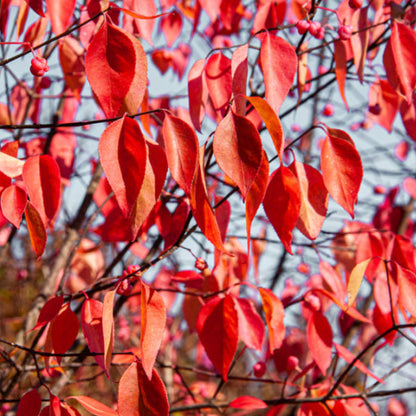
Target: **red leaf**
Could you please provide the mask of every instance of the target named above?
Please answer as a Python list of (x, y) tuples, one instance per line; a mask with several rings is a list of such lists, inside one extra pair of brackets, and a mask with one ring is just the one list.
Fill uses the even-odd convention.
[(105, 21), (90, 43), (86, 56), (86, 73), (92, 89), (107, 118), (115, 117), (124, 111), (123, 107), (127, 94), (133, 100), (131, 87), (139, 87), (134, 89), (136, 107), (138, 108), (143, 98), (146, 85), (147, 64), (145, 54), (139, 41), (119, 28)]
[(261, 68), (264, 76), (265, 92), (265, 98), (271, 106), (276, 114), (279, 114), (279, 110), (289, 91), (297, 71), (297, 57), (294, 48), (288, 42), (281, 38), (272, 35), (268, 32), (260, 36), (261, 43), (260, 58)]
[(348, 49), (349, 44), (347, 41), (343, 41), (339, 40), (334, 43), (334, 54), (336, 67), (335, 70), (336, 78), (338, 85), (339, 90), (342, 98), (347, 110), (349, 109), (345, 94), (345, 84), (347, 73)]
[[(80, 318), (83, 333), (89, 349), (92, 353), (104, 353), (104, 342), (102, 318), (103, 318), (103, 303), (94, 299), (86, 299), (82, 306)], [(104, 355), (96, 355), (94, 358), (101, 368), (105, 371), (108, 378), (111, 378), (105, 364)]]
[(393, 88), (406, 99), (409, 105), (411, 102), (413, 92), (416, 86), (416, 74), (414, 70), (416, 66), (416, 56), (414, 52), (416, 48), (416, 34), (414, 30), (403, 23), (393, 20), (391, 37), (387, 43), (383, 57), (383, 61), (386, 71), (387, 78)]
[(53, 319), (54, 319), (59, 312), (64, 301), (64, 296), (57, 296), (59, 297), (54, 297), (50, 299), (45, 303), (40, 312), (36, 323), (35, 327), (31, 329), (31, 331), (42, 327), (48, 323)]
[(134, 208), (142, 186), (146, 169), (147, 149), (144, 137), (137, 122), (129, 117), (125, 116), (123, 118), (110, 124), (103, 133), (100, 139), (98, 148), (99, 150), (100, 160), (109, 183), (114, 193), (120, 208), (124, 216), (128, 218)]
[(4, 190), (1, 194), (1, 209), (3, 214), (5, 218), (17, 228), (20, 228), (20, 225), (22, 218), (23, 213), (26, 207), (27, 199), (27, 195), (25, 191), (20, 187), (14, 184), (12, 184)]
[(165, 387), (157, 372), (153, 369), (150, 380), (147, 376), (141, 363), (136, 359), (128, 368), (124, 373), (119, 382), (118, 409), (119, 416), (134, 416), (149, 415), (168, 416), (169, 412), (169, 405)]
[(203, 280), (204, 280), (203, 276), (199, 273), (195, 271), (191, 270), (184, 270), (175, 274), (172, 278), (172, 282), (179, 283), (184, 283), (187, 287), (199, 289), (202, 289)]
[(32, 156), (24, 164), (22, 173), (27, 192), (31, 202), (38, 212), (42, 219), (43, 223), (47, 226), (53, 221), (57, 214), (60, 205), (61, 195), (61, 184), (59, 167), (54, 159), (48, 155)]
[(141, 356), (143, 368), (150, 381), (151, 379), (153, 366), (161, 344), (166, 321), (166, 310), (164, 302), (160, 294), (143, 283), (141, 285), (141, 334), (140, 338)]
[(114, 327), (113, 308), (114, 302), (115, 290), (106, 293), (104, 298), (103, 307), (102, 324), (104, 344), (104, 362), (107, 374), (109, 374), (109, 370), (111, 365), (112, 356), (114, 341)]
[(360, 156), (355, 147), (350, 137), (344, 132), (340, 130), (328, 129), (328, 134), (324, 141), (321, 154), (321, 168), (323, 175), (324, 184), (335, 201), (349, 213), (354, 219), (354, 209), (363, 176), (363, 170)]
[(332, 357), (332, 329), (326, 317), (320, 312), (313, 312), (310, 317), (307, 324), (307, 343), (313, 359), (321, 371), (324, 376), (331, 363)]
[(180, 13), (174, 11), (165, 16), (160, 19), (160, 27), (163, 32), (167, 42), (167, 47), (171, 47), (172, 45), (179, 36), (182, 28), (182, 18)]
[(406, 132), (413, 141), (416, 141), (416, 100), (412, 101), (412, 102), (409, 106), (406, 101), (403, 100), (400, 107), (400, 112), (401, 116)]
[(271, 175), (265, 196), (263, 201), (263, 205), (267, 216), (287, 251), (292, 254), (291, 246), (292, 236), (292, 232), (298, 220), (301, 206), (300, 186), (294, 174), (288, 168), (281, 166)]
[(188, 78), (188, 87), (189, 109), (190, 116), (193, 124), (196, 130), (201, 131), (201, 125), (205, 114), (204, 110), (208, 97), (208, 91), (205, 78), (204, 76), (205, 60), (197, 60), (189, 71)]
[(16, 412), (16, 416), (38, 416), (40, 411), (42, 402), (41, 403), (41, 398), (39, 394), (35, 388), (22, 396), (19, 402), (19, 404)]
[(48, 16), (50, 17), (51, 21), (52, 30), (56, 36), (65, 31), (68, 27), (71, 19), (73, 15), (76, 3), (76, 0), (46, 0), (46, 3), (48, 11)]
[[(70, 308), (68, 303), (63, 305), (59, 313), (51, 322), (50, 329), (53, 349), (56, 354), (64, 354), (71, 347), (77, 336), (79, 328), (79, 324), (77, 316)], [(62, 357), (57, 357), (59, 363)]]
[(91, 413), (96, 416), (118, 416), (118, 413), (107, 406), (101, 403), (94, 399), (87, 396), (69, 396), (64, 400), (73, 399), (78, 400), (78, 403)]
[(205, 78), (209, 94), (215, 110), (219, 119), (225, 115), (232, 93), (232, 83), (231, 64), (231, 60), (221, 53), (213, 54), (207, 59), (205, 70)]
[(163, 125), (163, 136), (168, 163), (171, 174), (174, 179), (187, 195), (190, 195), (194, 177), (198, 161), (198, 140), (194, 131), (185, 121), (166, 113)]
[(30, 7), (38, 14), (43, 17), (45, 17), (45, 15), (43, 9), (43, 0), (25, 0)]
[(273, 355), (273, 351), (281, 346), (285, 336), (284, 313), (284, 308), (282, 303), (280, 299), (269, 289), (262, 288), (258, 288), (260, 294), (262, 299), (263, 304), (263, 308), (269, 332), (269, 350)]
[(264, 338), (265, 330), (264, 322), (263, 321), (250, 300), (242, 298), (235, 299), (235, 304), (238, 315), (238, 332), (240, 337), (247, 347), (260, 351), (261, 351)]
[(296, 225), (299, 230), (308, 238), (312, 240), (316, 239), (319, 234), (326, 216), (328, 201), (328, 193), (325, 187), (322, 176), (319, 171), (309, 165), (294, 161), (288, 168), (294, 173), (298, 180), (300, 187), (301, 204), (299, 218)]
[(266, 403), (264, 401), (254, 397), (250, 396), (241, 396), (231, 401), (228, 407), (231, 407), (241, 409), (249, 409), (253, 410), (258, 409), (263, 409), (268, 407)]
[(281, 161), (283, 157), (284, 145), (284, 134), (282, 126), (278, 117), (272, 108), (267, 101), (260, 97), (245, 97), (254, 107), (261, 117), (271, 137), (276, 150)]
[(25, 162), (22, 161), (3, 152), (0, 152), (0, 172), (2, 173), (10, 178), (15, 178), (21, 175)]
[(233, 298), (230, 294), (223, 298), (216, 297), (203, 306), (198, 316), (197, 323), (197, 331), (201, 342), (209, 358), (213, 364), (220, 372), (225, 382), (227, 381), (228, 373), (237, 348), (238, 338), (238, 317)]
[(213, 143), (214, 154), (218, 164), (225, 174), (231, 178), (237, 184), (244, 200), (255, 178), (262, 162), (262, 146), (260, 136), (256, 128), (247, 118), (237, 115), (231, 110), (219, 124), (215, 132)]
[(412, 316), (416, 316), (416, 307), (415, 303), (416, 289), (416, 274), (412, 271), (405, 268), (401, 266), (395, 262), (391, 262), (392, 270), (392, 274), (399, 287), (400, 294), (398, 298), (399, 302)]
[(47, 237), (45, 226), (40, 215), (37, 210), (30, 201), (28, 201), (25, 210), (25, 217), (30, 239), (33, 248), (37, 257), (41, 256), (45, 250)]
[(233, 109), (236, 114), (244, 116), (246, 112), (246, 99), (245, 97), (247, 85), (248, 67), (248, 61), (247, 57), (248, 51), (248, 43), (237, 48), (233, 53), (231, 62), (232, 78), (232, 92), (234, 96)]

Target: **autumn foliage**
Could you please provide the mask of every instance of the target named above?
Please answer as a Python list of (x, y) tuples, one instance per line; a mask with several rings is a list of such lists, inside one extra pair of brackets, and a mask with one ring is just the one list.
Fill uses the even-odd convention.
[(416, 291), (413, 202), (416, 197), (415, 161), (416, 121), (416, 2), (411, 0), (220, 0), (129, 0), (113, 2), (93, 0), (2, 0), (0, 12), (1, 55), (0, 134), (0, 414), (8, 416), (106, 416), (236, 414), (317, 416), (376, 415), (403, 416), (415, 413), (414, 391)]

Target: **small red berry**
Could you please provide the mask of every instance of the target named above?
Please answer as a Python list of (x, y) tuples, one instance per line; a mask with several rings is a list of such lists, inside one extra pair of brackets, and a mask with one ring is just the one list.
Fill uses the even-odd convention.
[(37, 56), (31, 60), (31, 65), (30, 69), (31, 73), (35, 76), (43, 76), (45, 72), (49, 71), (49, 67), (45, 58), (44, 58)]
[(287, 364), (287, 369), (288, 371), (292, 371), (298, 368), (299, 363), (299, 359), (295, 356), (292, 355), (288, 357)]
[(51, 83), (51, 81), (49, 77), (45, 76), (44, 78), (43, 76), (39, 85), (41, 89), (48, 89), (50, 87)]
[(311, 35), (315, 37), (318, 33), (321, 27), (321, 25), (320, 23), (316, 21), (312, 21), (311, 23), (310, 21), (310, 25), (308, 29), (308, 30)]
[(117, 294), (126, 296), (131, 292), (132, 288), (132, 286), (130, 282), (126, 279), (123, 279), (118, 285), (116, 292)]
[(205, 260), (201, 257), (200, 257), (196, 259), (195, 264), (195, 268), (196, 268), (201, 271), (204, 271), (208, 266)]
[(263, 361), (259, 361), (253, 366), (253, 370), (255, 377), (260, 378), (265, 374), (266, 370), (266, 365)]
[(302, 35), (307, 32), (310, 26), (310, 22), (309, 22), (306, 20), (300, 20), (296, 23), (296, 27), (297, 29), (299, 34)]
[(387, 192), (387, 188), (385, 186), (381, 185), (376, 185), (373, 190), (375, 194), (386, 194)]
[(353, 27), (350, 25), (341, 25), (338, 30), (338, 33), (341, 40), (349, 40), (351, 37), (353, 31)]
[(368, 109), (371, 114), (378, 115), (381, 113), (382, 109), (378, 102), (374, 105), (370, 105)]
[(349, 7), (353, 9), (358, 9), (362, 7), (363, 1), (361, 0), (349, 0)]
[(318, 75), (322, 75), (328, 72), (328, 68), (322, 65), (319, 65), (318, 68)]
[(321, 26), (318, 31), (318, 32), (315, 36), (316, 39), (321, 40), (324, 38), (325, 34), (325, 29)]
[(334, 106), (330, 103), (329, 103), (324, 106), (322, 113), (324, 116), (329, 117), (333, 115), (334, 113)]

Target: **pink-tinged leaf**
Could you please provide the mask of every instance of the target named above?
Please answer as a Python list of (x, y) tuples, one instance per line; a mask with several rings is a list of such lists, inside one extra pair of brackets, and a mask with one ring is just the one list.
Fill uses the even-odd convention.
[(128, 218), (134, 208), (144, 180), (146, 168), (147, 150), (145, 139), (137, 122), (129, 117), (125, 116), (123, 118), (112, 123), (108, 126), (101, 136), (98, 148), (99, 150), (100, 160), (109, 183), (115, 195), (118, 204), (124, 216)]
[(27, 195), (25, 191), (20, 187), (14, 184), (12, 184), (4, 190), (1, 194), (1, 209), (4, 216), (7, 220), (17, 228), (20, 228), (20, 224), (22, 219), (22, 216), (26, 207), (27, 199)]
[(321, 169), (325, 186), (334, 200), (350, 214), (354, 219), (354, 206), (357, 200), (358, 194), (363, 176), (363, 169), (360, 156), (351, 139), (345, 132), (333, 129), (328, 129), (328, 134), (324, 141), (321, 153)]
[[(144, 53), (139, 42), (133, 42), (132, 37), (121, 29), (105, 21), (92, 40), (88, 48), (86, 59), (86, 73), (92, 89), (107, 118), (115, 117), (119, 115), (126, 96), (129, 92), (135, 78), (137, 67), (137, 59), (140, 59), (140, 73), (142, 78), (146, 79), (147, 66)], [(141, 92), (140, 90), (136, 93), (143, 97), (145, 85)]]
[(180, 13), (174, 11), (174, 12), (168, 14), (161, 19), (160, 20), (160, 25), (161, 29), (165, 36), (168, 48), (172, 46), (172, 45), (179, 36), (181, 32), (183, 23), (182, 18)]
[(334, 52), (335, 62), (336, 66), (335, 71), (336, 78), (341, 96), (347, 110), (349, 109), (345, 94), (345, 84), (347, 73), (348, 52), (348, 48), (349, 44), (348, 41), (343, 41), (339, 40), (334, 43)]
[(149, 380), (151, 380), (153, 366), (161, 344), (166, 321), (166, 308), (163, 299), (159, 293), (143, 283), (141, 285), (141, 333), (140, 337), (141, 357), (143, 368)]
[(348, 307), (352, 306), (356, 298), (367, 267), (371, 260), (370, 258), (355, 265), (350, 274), (347, 286)]
[(195, 179), (192, 184), (190, 199), (192, 212), (197, 224), (205, 236), (215, 247), (217, 249), (223, 252), (226, 252), (218, 223), (208, 198), (203, 167), (203, 157), (204, 151), (201, 147), (199, 161), (199, 165), (196, 172)]
[(248, 67), (248, 61), (247, 57), (248, 51), (248, 43), (244, 45), (237, 48), (233, 53), (231, 62), (232, 80), (232, 90), (234, 97), (233, 106), (233, 110), (236, 114), (244, 116), (246, 112), (246, 99), (245, 97), (247, 85)]
[(321, 371), (324, 376), (331, 363), (332, 357), (332, 340), (333, 336), (331, 327), (326, 317), (320, 312), (313, 312), (308, 321), (307, 326), (307, 343), (313, 359)]
[(334, 346), (339, 357), (346, 361), (349, 365), (350, 364), (355, 360), (355, 362), (354, 361), (354, 366), (358, 368), (360, 371), (376, 380), (380, 383), (385, 384), (384, 380), (379, 378), (364, 365), (360, 360), (356, 360), (356, 356), (347, 349), (341, 345), (334, 342)]
[(225, 115), (232, 93), (232, 83), (231, 60), (221, 53), (210, 55), (206, 63), (205, 70), (205, 78), (209, 94), (218, 118), (220, 119)]
[(11, 156), (4, 152), (0, 152), (0, 172), (2, 173), (10, 178), (15, 178), (21, 175), (22, 173), (25, 162)]
[(264, 401), (254, 397), (250, 396), (241, 396), (231, 401), (228, 407), (236, 408), (241, 409), (249, 409), (253, 410), (258, 409), (264, 409), (268, 407), (268, 406)]
[(328, 203), (328, 192), (324, 184), (322, 176), (319, 171), (309, 165), (294, 161), (288, 168), (294, 173), (298, 180), (300, 187), (301, 204), (299, 217), (296, 226), (306, 237), (312, 240), (316, 239), (319, 234), (326, 216)]
[(16, 416), (38, 416), (40, 411), (42, 402), (41, 403), (41, 398), (39, 394), (35, 388), (22, 396), (19, 402), (19, 404), (16, 412)]
[(234, 301), (231, 295), (228, 295), (224, 298), (216, 297), (203, 306), (198, 316), (197, 323), (197, 331), (201, 342), (209, 358), (213, 364), (220, 372), (225, 382), (227, 381), (229, 370), (237, 348), (238, 338), (238, 315), (236, 310)]
[(50, 416), (66, 416), (65, 413), (66, 412), (61, 412), (61, 406), (60, 399), (56, 396), (51, 393), (50, 394)]
[(265, 151), (263, 151), (261, 165), (246, 197), (246, 221), (247, 243), (247, 251), (248, 253), (250, 248), (251, 226), (252, 222), (260, 206), (263, 201), (267, 188), (268, 184), (269, 168), (269, 163)]
[(68, 27), (71, 19), (74, 13), (75, 6), (76, 4), (76, 0), (46, 0), (47, 10), (48, 8), (48, 14), (51, 20), (52, 31), (56, 35), (58, 35), (65, 31)]
[(271, 175), (263, 202), (264, 209), (269, 220), (279, 237), (286, 250), (293, 255), (291, 248), (292, 232), (298, 220), (301, 206), (300, 186), (296, 177), (288, 168), (281, 166)]
[[(62, 306), (60, 311), (56, 317), (51, 321), (50, 330), (53, 349), (56, 354), (64, 354), (71, 347), (77, 336), (79, 328), (79, 324), (77, 316), (70, 308), (68, 303)], [(57, 357), (59, 363), (61, 358), (62, 357)]]
[(24, 164), (22, 173), (27, 192), (31, 202), (39, 213), (46, 227), (56, 218), (60, 204), (61, 198), (61, 180), (59, 167), (54, 159), (50, 155), (31, 156)]
[(410, 105), (404, 100), (403, 100), (400, 107), (400, 113), (406, 132), (411, 139), (416, 142), (416, 100), (413, 100)]
[(90, 397), (86, 396), (68, 396), (65, 400), (71, 399), (75, 399), (82, 407), (92, 414), (96, 416), (118, 416), (118, 412), (117, 412), (100, 402)]
[(57, 296), (59, 297), (54, 297), (50, 299), (45, 303), (40, 312), (35, 327), (31, 331), (39, 328), (44, 326), (57, 316), (59, 312), (64, 301), (64, 296)]
[(201, 126), (205, 113), (204, 109), (208, 98), (208, 91), (204, 74), (205, 64), (205, 60), (197, 60), (189, 71), (188, 80), (188, 89), (189, 111), (192, 123), (196, 130), (201, 131)]
[[(82, 330), (89, 349), (92, 353), (104, 353), (104, 345), (103, 326), (102, 322), (103, 318), (103, 303), (94, 299), (86, 299), (83, 304), (80, 317)], [(104, 361), (104, 355), (96, 355), (94, 358), (101, 368), (105, 371), (108, 378), (110, 378), (110, 376)]]
[[(225, 242), (227, 232), (231, 215), (231, 205), (228, 200), (223, 200), (220, 196), (215, 195), (214, 201), (216, 206), (214, 215), (220, 231), (221, 241)], [(216, 249), (214, 255), (214, 264), (217, 265), (221, 258), (222, 254), (220, 250)]]
[(414, 178), (408, 177), (404, 179), (403, 184), (403, 189), (414, 199), (416, 199), (416, 179)]
[(104, 299), (103, 305), (102, 326), (104, 342), (104, 362), (107, 374), (109, 374), (109, 370), (111, 365), (112, 355), (114, 343), (114, 321), (113, 314), (114, 298), (116, 291), (114, 290), (106, 293)]
[(130, 219), (132, 236), (136, 237), (140, 228), (154, 207), (161, 193), (166, 177), (168, 166), (165, 152), (159, 144), (150, 139), (145, 139), (147, 150), (147, 157), (145, 174), (140, 191), (131, 213)]
[(193, 182), (198, 163), (198, 140), (194, 131), (186, 122), (166, 112), (163, 124), (163, 138), (169, 167), (171, 174), (174, 179), (187, 195), (190, 195)]
[(346, 292), (346, 288), (339, 273), (328, 263), (322, 260), (319, 264), (319, 270), (324, 282), (325, 287), (329, 287), (333, 294), (338, 298), (339, 302), (344, 303), (345, 299)]
[(118, 416), (134, 416), (149, 415), (168, 416), (169, 412), (169, 404), (165, 386), (155, 370), (152, 371), (151, 379), (149, 379), (140, 361), (136, 359), (122, 375), (119, 383), (118, 396)]
[(261, 165), (263, 151), (260, 136), (254, 124), (245, 117), (237, 115), (231, 110), (220, 122), (215, 132), (213, 143), (214, 154), (218, 164), (224, 173), (231, 178), (238, 187), (244, 199), (245, 199)]
[(393, 88), (406, 99), (407, 103), (411, 103), (413, 92), (416, 86), (416, 74), (414, 70), (416, 66), (416, 56), (414, 52), (416, 48), (416, 32), (410, 27), (405, 24), (394, 20), (391, 29), (391, 37), (387, 43), (383, 57), (383, 61), (386, 72), (387, 78)]
[(410, 147), (409, 143), (405, 140), (401, 140), (395, 147), (394, 150), (394, 154), (398, 160), (402, 162), (405, 161), (409, 153)]
[(264, 313), (265, 313), (266, 322), (269, 332), (269, 350), (272, 355), (274, 350), (280, 348), (281, 345), (285, 336), (284, 313), (284, 308), (282, 303), (280, 299), (269, 289), (262, 288), (258, 288), (260, 294), (262, 299)]
[(265, 333), (265, 327), (263, 321), (250, 300), (243, 298), (239, 298), (235, 300), (235, 304), (238, 315), (238, 332), (240, 337), (247, 347), (260, 351), (261, 351)]
[(47, 237), (45, 225), (39, 213), (29, 200), (25, 209), (25, 217), (30, 239), (32, 246), (37, 257), (41, 256), (45, 250)]
[(253, 106), (259, 114), (263, 121), (271, 137), (276, 150), (280, 160), (283, 160), (284, 142), (284, 134), (282, 126), (279, 118), (267, 101), (260, 97), (250, 97), (246, 96), (246, 98)]
[(265, 92), (265, 98), (271, 106), (276, 114), (279, 114), (279, 110), (289, 91), (297, 71), (297, 57), (294, 48), (285, 40), (267, 32), (259, 36), (261, 41), (260, 60), (261, 68), (264, 76)]
[(368, 119), (377, 123), (391, 133), (393, 127), (393, 123), (400, 106), (400, 97), (387, 80), (377, 79), (370, 88), (369, 95), (369, 100), (368, 109), (369, 107)]

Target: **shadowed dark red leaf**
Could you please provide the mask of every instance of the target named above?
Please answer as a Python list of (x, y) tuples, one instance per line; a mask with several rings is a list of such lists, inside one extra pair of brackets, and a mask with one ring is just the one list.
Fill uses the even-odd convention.
[(16, 412), (16, 416), (38, 416), (41, 408), (41, 398), (39, 394), (35, 388), (22, 396), (19, 402), (19, 404)]
[(271, 175), (263, 202), (263, 205), (267, 216), (285, 248), (292, 255), (291, 245), (292, 237), (292, 232), (298, 220), (301, 206), (300, 186), (296, 177), (288, 168), (281, 166)]
[(20, 225), (22, 218), (23, 213), (26, 207), (27, 199), (27, 195), (25, 191), (20, 187), (14, 184), (12, 184), (4, 190), (1, 194), (1, 209), (4, 216), (7, 220), (17, 228), (20, 228)]
[(224, 298), (216, 297), (203, 306), (198, 316), (197, 323), (197, 329), (200, 340), (209, 358), (213, 364), (220, 372), (224, 380), (227, 381), (228, 373), (237, 348), (238, 336), (238, 316), (232, 295), (228, 295)]
[(223, 172), (235, 182), (239, 189), (244, 200), (256, 176), (261, 164), (263, 151), (260, 136), (255, 126), (247, 118), (237, 115), (231, 110), (220, 122), (215, 132), (213, 143), (214, 154), (219, 165)]
[(118, 204), (124, 216), (128, 218), (133, 210), (142, 187), (146, 169), (147, 151), (145, 139), (137, 122), (129, 117), (125, 116), (123, 118), (114, 122), (108, 126), (101, 136), (98, 148), (99, 150), (100, 160), (109, 183), (115, 195)]
[(25, 210), (25, 217), (30, 239), (33, 248), (37, 257), (41, 256), (45, 250), (47, 237), (45, 225), (40, 215), (37, 210), (30, 201), (28, 201)]
[(43, 10), (43, 0), (25, 0), (30, 7), (38, 14), (43, 17), (45, 17), (45, 14)]

